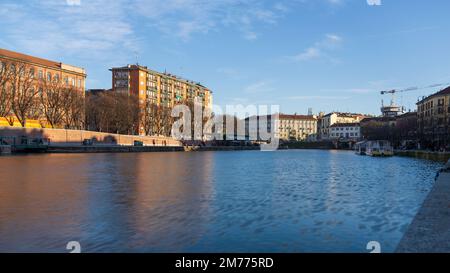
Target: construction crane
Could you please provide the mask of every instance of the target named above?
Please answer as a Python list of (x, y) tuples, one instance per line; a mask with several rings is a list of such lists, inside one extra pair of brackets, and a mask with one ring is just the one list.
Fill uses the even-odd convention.
[(390, 117), (398, 115), (400, 113), (404, 112), (404, 107), (395, 105), (395, 94), (397, 93), (401, 93), (405, 92), (414, 91), (431, 88), (435, 88), (450, 85), (449, 83), (438, 83), (440, 84), (435, 84), (419, 87), (411, 87), (404, 89), (400, 90), (394, 89), (393, 90), (381, 91), (381, 95), (391, 94), (392, 95), (391, 102), (389, 106), (384, 106), (384, 102), (382, 99), (382, 106), (381, 110), (383, 114), (383, 116)]

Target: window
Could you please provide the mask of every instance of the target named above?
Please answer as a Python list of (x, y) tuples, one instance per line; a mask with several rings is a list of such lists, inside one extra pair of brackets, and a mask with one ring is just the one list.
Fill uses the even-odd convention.
[(78, 87), (80, 87), (81, 89), (82, 85), (82, 81), (80, 78), (78, 81)]
[(50, 72), (47, 72), (47, 81), (51, 81), (52, 80), (52, 76)]
[(30, 68), (30, 74), (31, 78), (34, 78), (35, 74), (35, 69), (34, 68)]
[(38, 78), (41, 79), (43, 79), (43, 71), (41, 70), (39, 70), (38, 74)]
[(55, 77), (54, 78), (56, 82), (59, 82), (59, 74), (55, 74)]
[(64, 81), (67, 86), (69, 83), (69, 79), (66, 75), (66, 77), (64, 77)]

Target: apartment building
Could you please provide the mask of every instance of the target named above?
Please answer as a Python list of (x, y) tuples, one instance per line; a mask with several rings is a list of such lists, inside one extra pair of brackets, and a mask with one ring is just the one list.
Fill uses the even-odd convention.
[(331, 136), (331, 126), (335, 124), (339, 124), (358, 123), (362, 120), (368, 116), (362, 114), (350, 113), (333, 112), (328, 114), (319, 116), (318, 127), (318, 136), (320, 140), (328, 140), (332, 139)]
[(449, 87), (436, 93), (424, 98), (417, 103), (418, 127), (418, 133), (421, 144), (423, 148), (437, 148), (435, 149), (450, 148), (450, 87)]
[[(315, 141), (317, 136), (317, 119), (315, 116), (303, 115), (294, 115), (278, 114), (278, 120), (273, 120), (271, 115), (265, 116), (258, 116), (245, 119), (245, 123), (247, 140), (254, 140), (255, 136), (259, 141), (261, 138), (261, 134), (269, 133), (282, 140), (288, 141), (292, 140), (299, 141)], [(276, 126), (275, 131), (273, 126)]]
[(330, 126), (330, 139), (335, 140), (349, 140), (356, 141), (360, 139), (361, 137), (361, 131), (360, 124), (358, 123), (336, 123)]
[(315, 141), (317, 137), (317, 118), (312, 115), (293, 115), (279, 114), (278, 130), (276, 133), (279, 139), (284, 140), (307, 141)]
[[(138, 96), (141, 107), (142, 108), (149, 103), (153, 105), (170, 108), (179, 103), (189, 102), (193, 102), (194, 98), (198, 98), (202, 103), (204, 107), (212, 107), (213, 100), (212, 91), (199, 83), (187, 80), (171, 74), (158, 72), (139, 65), (129, 65), (122, 67), (112, 68), (112, 88), (114, 92), (121, 92)], [(145, 134), (142, 127), (139, 131), (141, 135)]]
[[(85, 93), (86, 75), (85, 69), (60, 62), (53, 61), (20, 53), (0, 48), (0, 68), (8, 67), (8, 64), (13, 66), (22, 65), (30, 74), (36, 86), (34, 90), (41, 89), (40, 84), (43, 81), (61, 81), (76, 92), (80, 92), (84, 96)], [(28, 127), (46, 127), (43, 115), (41, 118), (27, 120), (26, 125)], [(10, 124), (6, 122), (5, 117), (0, 117), (0, 126), (6, 126)], [(19, 122), (14, 122), (14, 126), (20, 126)]]

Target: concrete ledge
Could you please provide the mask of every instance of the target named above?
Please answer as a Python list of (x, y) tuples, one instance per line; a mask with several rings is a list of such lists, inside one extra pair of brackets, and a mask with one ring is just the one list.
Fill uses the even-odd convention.
[(198, 146), (194, 147), (185, 147), (185, 149), (184, 150), (188, 152), (203, 151), (235, 151), (254, 150), (258, 150), (262, 149), (258, 146), (215, 146), (207, 147), (201, 146)]
[(47, 152), (50, 153), (126, 153), (149, 152), (175, 152), (184, 151), (184, 147), (158, 146), (148, 146), (140, 147), (132, 146), (104, 145), (99, 146), (49, 146)]
[(421, 150), (395, 150), (394, 153), (395, 155), (402, 156), (413, 157), (423, 159), (433, 160), (445, 162), (450, 159), (450, 152), (436, 152)]
[(410, 226), (398, 246), (396, 252), (401, 253), (450, 253), (450, 172), (441, 172), (436, 182)]

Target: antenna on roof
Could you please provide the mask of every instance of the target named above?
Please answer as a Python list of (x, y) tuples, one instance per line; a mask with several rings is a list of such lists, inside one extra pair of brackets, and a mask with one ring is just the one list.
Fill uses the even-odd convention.
[(136, 63), (137, 67), (138, 65), (139, 67), (138, 56), (139, 58), (138, 53), (137, 51), (133, 52), (135, 53)]

